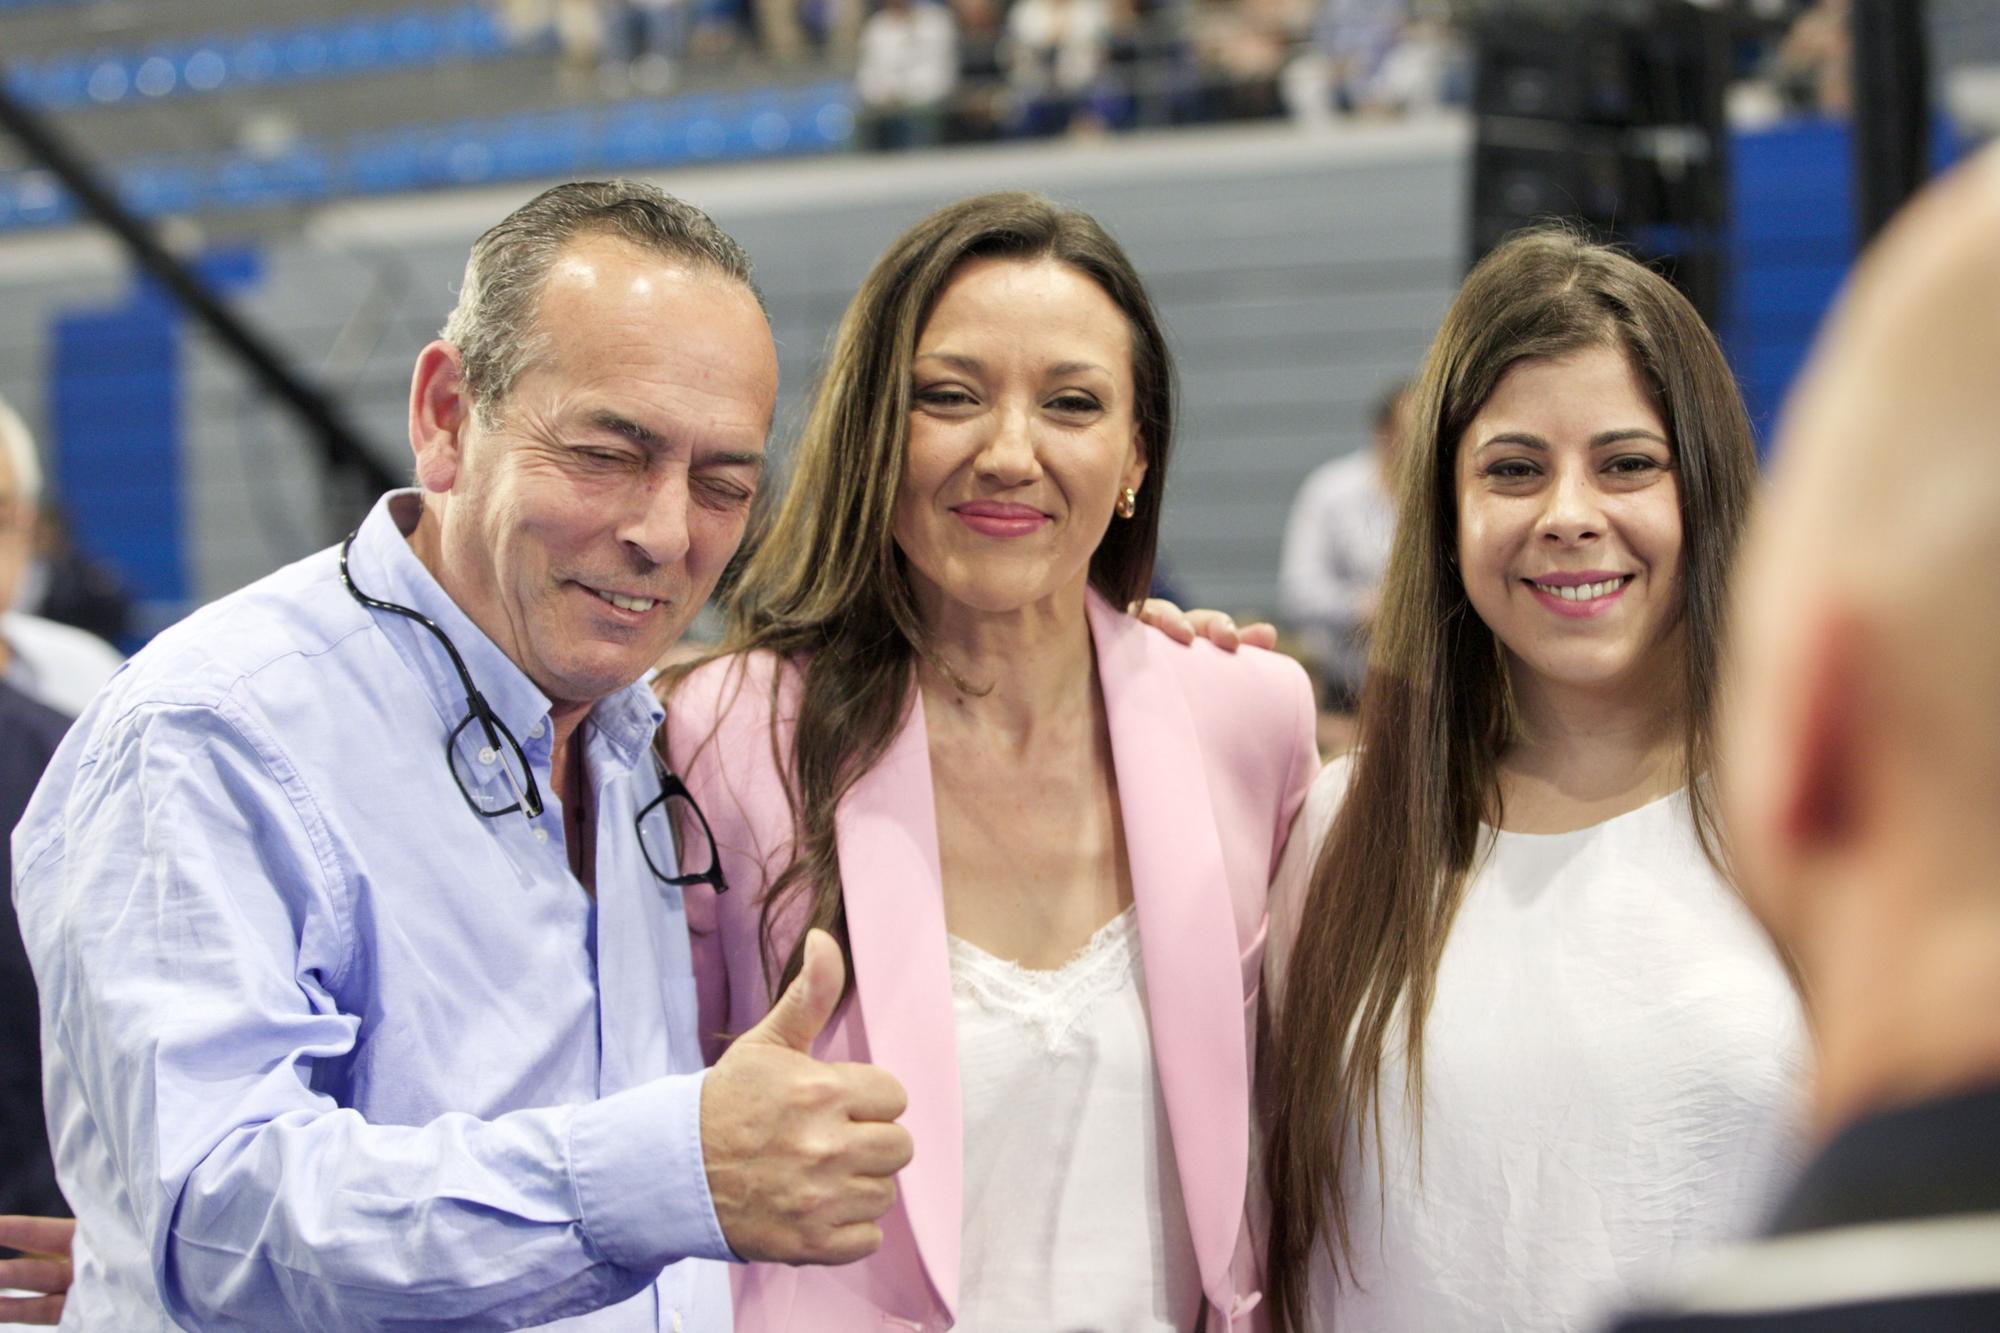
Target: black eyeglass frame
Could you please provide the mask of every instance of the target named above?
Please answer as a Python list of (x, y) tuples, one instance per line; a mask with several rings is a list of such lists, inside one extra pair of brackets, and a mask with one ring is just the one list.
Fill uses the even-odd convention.
[[(707, 883), (718, 894), (726, 893), (729, 887), (722, 870), (718, 845), (705, 815), (681, 779), (671, 771), (655, 752), (654, 761), (661, 789), (659, 795), (640, 808), (635, 819), (635, 833), (647, 867), (658, 881), (681, 888)], [(674, 832), (673, 825), (664, 808), (667, 801), (676, 798), (683, 800), (692, 812), (708, 846), (709, 869), (691, 873), (665, 874), (654, 861), (643, 833), (644, 820), (654, 809), (660, 808), (671, 840)], [(671, 842), (678, 850), (678, 840)]]
[[(338, 564), (340, 578), (347, 591), (361, 606), (407, 618), (430, 632), (443, 647), (466, 693), (467, 716), (447, 734), (444, 749), (447, 767), (468, 807), (482, 819), (496, 819), (519, 810), (531, 821), (540, 817), (545, 808), (532, 768), (519, 742), (478, 690), (455, 644), (434, 621), (412, 608), (369, 595), (358, 588), (349, 571), (349, 555), (359, 530), (349, 533), (341, 546)], [(452, 754), (462, 732), (476, 721), (480, 724), (490, 748), (497, 752), (504, 743), (519, 762), (520, 783), (514, 782), (513, 770), (507, 770), (508, 780), (515, 790), (516, 802), (494, 811), (482, 808), (468, 789)]]

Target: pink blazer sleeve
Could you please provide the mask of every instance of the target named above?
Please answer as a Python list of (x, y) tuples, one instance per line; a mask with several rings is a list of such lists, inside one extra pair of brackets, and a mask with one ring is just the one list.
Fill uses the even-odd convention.
[(700, 1007), (705, 1056), (712, 1064), (731, 1037), (753, 1025), (769, 1009), (770, 999), (760, 947), (761, 901), (771, 880), (788, 863), (793, 839), (791, 812), (773, 742), (787, 744), (798, 679), (766, 654), (710, 662), (683, 680), (666, 701), (667, 720), (662, 732), (669, 767), (681, 778), (708, 821), (716, 841), (727, 892), (718, 894), (705, 885), (689, 888), (686, 899)]

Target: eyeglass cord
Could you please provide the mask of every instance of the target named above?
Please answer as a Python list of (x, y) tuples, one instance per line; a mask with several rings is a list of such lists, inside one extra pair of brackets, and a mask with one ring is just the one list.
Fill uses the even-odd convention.
[[(443, 647), (466, 693), (466, 703), (470, 717), (479, 722), (490, 748), (497, 754), (502, 751), (504, 733), (507, 745), (518, 753), (519, 745), (477, 688), (461, 655), (448, 635), (432, 620), (415, 609), (369, 595), (358, 588), (350, 573), (349, 555), (359, 530), (348, 534), (341, 547), (338, 564), (340, 579), (348, 592), (361, 606), (407, 618), (428, 630)], [(539, 818), (544, 811), (544, 805), (532, 772), (525, 765), (518, 781), (510, 766), (503, 761), (499, 766), (513, 790), (518, 806), (530, 821)]]

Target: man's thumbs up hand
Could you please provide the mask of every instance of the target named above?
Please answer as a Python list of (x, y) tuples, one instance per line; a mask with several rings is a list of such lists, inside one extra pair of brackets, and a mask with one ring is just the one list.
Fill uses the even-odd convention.
[(845, 968), (839, 948), (826, 932), (815, 928), (807, 933), (801, 971), (763, 1020), (736, 1040), (737, 1047), (747, 1043), (779, 1046), (806, 1056), (838, 1004), (845, 978)]
[(702, 1090), (701, 1135), (711, 1197), (726, 1240), (743, 1259), (822, 1263), (847, 1263), (876, 1251), (883, 1237), (878, 1222), (897, 1198), (893, 1177), (913, 1156), (910, 1135), (893, 1121), (905, 1110), (906, 1095), (894, 1076), (867, 1064), (819, 1062), (809, 1051), (840, 1000), (845, 973), (839, 948), (825, 932), (813, 929), (807, 937), (802, 969), (763, 1020), (733, 1043), (709, 1073)]

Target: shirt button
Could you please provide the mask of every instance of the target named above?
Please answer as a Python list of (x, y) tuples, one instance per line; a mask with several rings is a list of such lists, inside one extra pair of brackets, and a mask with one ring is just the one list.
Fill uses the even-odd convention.
[(671, 1327), (672, 1333), (683, 1333), (684, 1325), (682, 1314), (677, 1310), (672, 1312), (671, 1321)]
[(482, 764), (491, 765), (498, 759), (497, 751), (491, 747), (482, 747), (477, 753), (477, 759)]
[(546, 733), (546, 719), (537, 719), (527, 733), (531, 739), (539, 739)]
[(536, 826), (532, 831), (534, 840), (539, 844), (545, 844), (548, 840), (548, 834), (546, 830)]

